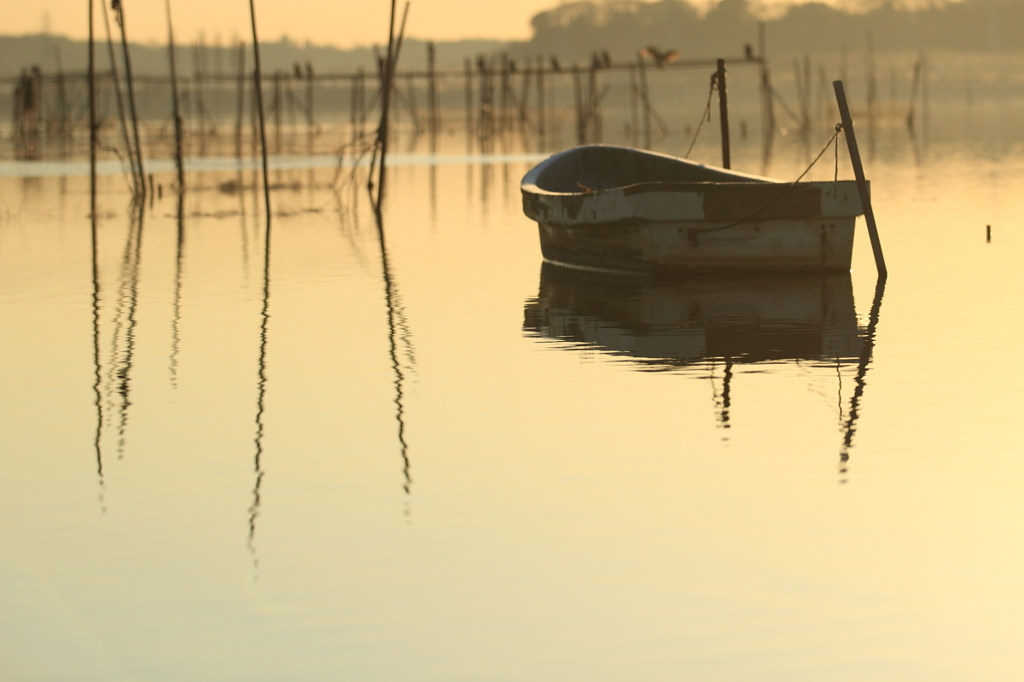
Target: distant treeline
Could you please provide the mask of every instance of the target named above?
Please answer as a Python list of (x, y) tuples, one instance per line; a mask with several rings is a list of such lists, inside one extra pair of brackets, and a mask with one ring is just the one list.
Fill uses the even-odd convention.
[[(354, 73), (359, 67), (375, 74), (377, 50), (386, 51), (386, 44), (378, 48), (371, 46), (343, 50), (329, 46), (296, 43), (287, 38), (272, 42), (261, 42), (261, 63), (265, 75), (280, 71), (292, 73), (297, 65), (304, 71), (306, 63), (310, 63), (317, 74), (338, 73)], [(87, 63), (87, 43), (57, 36), (40, 34), (27, 36), (0, 36), (0, 78), (10, 78), (35, 65), (45, 74), (53, 75), (61, 65), (64, 71), (83, 72)], [(212, 44), (178, 43), (176, 52), (177, 68), (181, 78), (193, 77), (199, 66), (205, 76), (216, 74), (238, 74), (239, 52), (237, 46)], [(462, 68), (463, 57), (500, 52), (509, 44), (501, 41), (467, 40), (436, 43), (436, 62), (439, 68)], [(166, 45), (152, 44), (147, 45), (131, 44), (130, 48), (133, 70), (136, 76), (166, 76), (169, 71), (169, 59)], [(408, 37), (403, 46), (400, 63), (406, 68), (421, 68), (426, 65), (427, 42)], [(110, 68), (105, 35), (102, 44), (96, 44), (97, 69), (102, 72)], [(248, 45), (244, 55), (247, 71), (253, 68), (252, 48)], [(121, 59), (120, 42), (116, 38), (115, 47), (119, 64)]]
[[(507, 52), (517, 59), (557, 56), (561, 61), (588, 63), (593, 52), (608, 53), (614, 62), (635, 61), (638, 50), (649, 46), (678, 51), (683, 58), (743, 55), (746, 44), (757, 51), (759, 15), (748, 0), (723, 0), (705, 13), (684, 0), (606, 0), (599, 2), (587, 0), (562, 4), (533, 17), (533, 39), (514, 43), (480, 40), (436, 43), (437, 66), (447, 69), (460, 69), (466, 57)], [(870, 41), (877, 51), (996, 51), (1024, 49), (1024, 42), (1017, 35), (1024, 24), (1024, 3), (1020, 0), (963, 0), (959, 2), (941, 2), (913, 11), (899, 8), (890, 1), (858, 14), (815, 2), (790, 6), (782, 15), (765, 20), (768, 58), (804, 53), (823, 53), (864, 49)], [(65, 71), (82, 71), (86, 63), (86, 43), (50, 35), (0, 36), (0, 77), (11, 77), (36, 64), (48, 75), (58, 71), (58, 58)], [(372, 72), (376, 67), (375, 47), (344, 49), (281, 40), (262, 44), (264, 72), (290, 71), (309, 62), (316, 73), (350, 73), (361, 67)], [(238, 68), (238, 51), (234, 46), (182, 44), (178, 48), (179, 74), (193, 75), (200, 64), (204, 74), (235, 74)], [(131, 49), (133, 68), (138, 75), (167, 75), (168, 61), (165, 45), (133, 45)], [(426, 42), (411, 38), (404, 45), (401, 60), (404, 68), (421, 69), (426, 63)], [(108, 69), (106, 45), (97, 48), (98, 69)], [(252, 55), (246, 52), (247, 68), (251, 69)]]
[[(555, 54), (564, 59), (589, 60), (593, 50), (607, 51), (614, 61), (635, 59), (638, 50), (649, 46), (678, 51), (682, 58), (742, 55), (746, 44), (757, 50), (758, 28), (761, 19), (748, 0), (723, 0), (705, 13), (683, 0), (607, 0), (599, 3), (586, 0), (564, 4), (535, 16), (532, 21), (534, 36), (528, 43), (514, 46), (519, 54)], [(1018, 35), (1024, 23), (1024, 3), (1019, 0), (969, 0), (939, 3), (913, 11), (899, 8), (890, 1), (858, 14), (815, 2), (791, 5), (783, 14), (765, 21), (768, 57), (866, 48), (869, 40), (880, 51), (960, 50), (965, 51), (1024, 50), (1024, 43)]]

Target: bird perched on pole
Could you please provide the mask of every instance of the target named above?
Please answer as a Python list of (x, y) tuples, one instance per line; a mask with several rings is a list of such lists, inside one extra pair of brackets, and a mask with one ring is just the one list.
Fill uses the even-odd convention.
[(680, 55), (678, 51), (672, 50), (661, 51), (655, 46), (649, 46), (639, 51), (640, 56), (652, 59), (658, 68), (664, 68), (664, 66), (679, 59)]

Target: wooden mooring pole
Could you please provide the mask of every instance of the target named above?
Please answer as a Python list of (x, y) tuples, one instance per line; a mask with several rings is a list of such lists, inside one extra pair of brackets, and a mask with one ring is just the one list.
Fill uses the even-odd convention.
[[(175, 45), (171, 17), (170, 0), (165, 0), (168, 30), (168, 48), (172, 102), (172, 113), (174, 120), (175, 144), (175, 159), (176, 163), (179, 193), (183, 194), (185, 190), (185, 181), (183, 161), (183, 142), (182, 121), (179, 106), (175, 52)], [(179, 220), (182, 218), (179, 210)], [(179, 209), (182, 207), (179, 201)]]
[(844, 89), (842, 80), (833, 82), (844, 133), (846, 138), (869, 235), (879, 278), (883, 280), (887, 277), (887, 270), (884, 259), (871, 204), (869, 189), (865, 176)]
[(725, 59), (717, 59), (717, 87), (719, 95), (721, 134), (722, 156), (723, 158), (722, 167), (726, 169), (731, 169), (731, 155), (729, 129), (728, 108), (726, 81)]
[(246, 79), (245, 68), (245, 44), (239, 40), (238, 45), (238, 63), (236, 115), (235, 130), (235, 152), (237, 158), (241, 158), (242, 140), (242, 132), (244, 116), (245, 83)]
[(124, 7), (122, 3), (118, 2), (116, 8), (118, 22), (120, 26), (125, 67), (129, 103), (132, 120), (135, 149), (137, 177), (136, 186), (136, 192), (141, 200), (145, 199), (146, 188), (139, 128), (139, 117), (136, 105), (134, 86), (128, 43)]
[(536, 84), (537, 94), (537, 131), (541, 148), (544, 148), (545, 128), (545, 93), (544, 76), (545, 62), (543, 57), (539, 56), (537, 58)]
[(269, 254), (270, 229), (272, 213), (271, 208), (268, 155), (266, 140), (266, 129), (263, 103), (262, 82), (262, 75), (259, 40), (256, 21), (255, 6), (255, 0), (249, 0), (251, 23), (254, 45), (254, 79), (255, 109), (258, 117), (260, 146), (262, 165), (262, 173), (267, 224), (266, 241), (265, 247)]
[(135, 158), (129, 134), (123, 98), (116, 63), (116, 58), (106, 5), (101, 2), (107, 38), (108, 53), (111, 67), (111, 75), (115, 92), (125, 151), (130, 160), (130, 164), (133, 170), (133, 175), (136, 171), (135, 166)]
[(307, 154), (313, 156), (316, 129), (316, 125), (314, 113), (314, 73), (312, 64), (308, 59), (305, 63), (306, 105), (307, 145)]
[(428, 98), (429, 120), (429, 127), (431, 151), (436, 153), (436, 141), (439, 125), (437, 94), (436, 61), (435, 47), (433, 42), (427, 42), (427, 49), (428, 73)]
[(474, 131), (474, 124), (475, 118), (473, 114), (473, 74), (470, 58), (464, 58), (465, 104), (466, 121), (465, 126), (468, 144), (470, 147)]
[(89, 0), (88, 7), (88, 19), (89, 23), (88, 36), (88, 88), (89, 92), (88, 101), (89, 108), (90, 180), (90, 212), (93, 228), (93, 235), (95, 236), (97, 207), (96, 203), (98, 128), (97, 120), (95, 72), (94, 21), (94, 0)]

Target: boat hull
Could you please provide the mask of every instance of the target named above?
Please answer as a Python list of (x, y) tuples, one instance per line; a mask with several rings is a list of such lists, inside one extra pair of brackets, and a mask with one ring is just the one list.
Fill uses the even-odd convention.
[(541, 250), (546, 261), (580, 269), (669, 275), (732, 272), (754, 273), (765, 272), (846, 272), (850, 269), (853, 245), (855, 217), (826, 219), (793, 218), (740, 223), (716, 221), (632, 221), (610, 224), (570, 225), (539, 224)]
[(655, 274), (811, 272), (832, 273), (850, 271), (856, 217), (863, 213), (857, 185), (854, 181), (789, 183), (706, 166), (667, 155), (621, 147), (588, 145), (557, 154), (531, 170), (521, 181), (524, 213), (539, 224), (542, 253), (549, 262), (583, 269)]

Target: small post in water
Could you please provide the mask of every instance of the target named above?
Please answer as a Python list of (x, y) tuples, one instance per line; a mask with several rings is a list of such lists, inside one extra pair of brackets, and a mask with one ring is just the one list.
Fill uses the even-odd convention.
[(726, 169), (731, 169), (731, 161), (728, 112), (728, 105), (726, 83), (725, 59), (717, 59), (717, 87), (719, 95), (720, 111), (722, 155), (723, 158), (722, 167)]
[(833, 84), (841, 117), (843, 130), (846, 138), (869, 235), (879, 277), (883, 279), (887, 277), (887, 272), (871, 204), (868, 185), (866, 181), (843, 84), (842, 80), (836, 80)]

